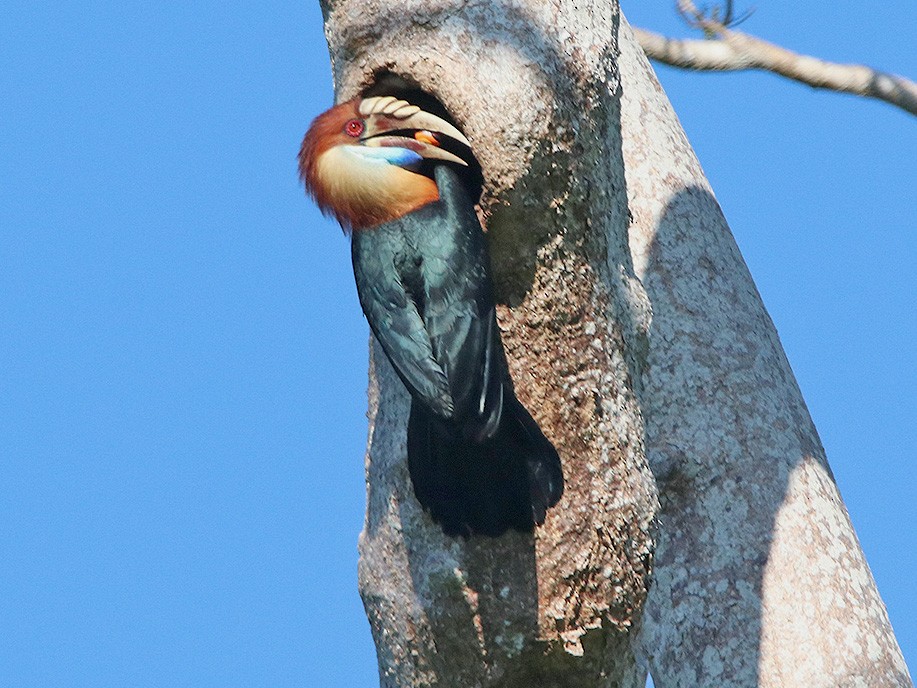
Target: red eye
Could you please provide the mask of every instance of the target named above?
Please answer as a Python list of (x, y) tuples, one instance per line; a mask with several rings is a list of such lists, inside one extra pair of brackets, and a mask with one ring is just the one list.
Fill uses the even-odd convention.
[(345, 124), (344, 131), (346, 134), (352, 137), (359, 137), (364, 132), (365, 128), (364, 122), (359, 119), (351, 119)]

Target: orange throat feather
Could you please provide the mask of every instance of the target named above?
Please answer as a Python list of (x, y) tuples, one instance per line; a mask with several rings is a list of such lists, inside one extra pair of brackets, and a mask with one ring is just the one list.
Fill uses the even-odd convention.
[(319, 155), (315, 165), (315, 176), (311, 185), (307, 181), (307, 188), (322, 211), (335, 217), (345, 229), (366, 229), (398, 218), (438, 199), (439, 195), (435, 182), (427, 177), (384, 162), (368, 161), (352, 150), (355, 146), (339, 145), (328, 149)]

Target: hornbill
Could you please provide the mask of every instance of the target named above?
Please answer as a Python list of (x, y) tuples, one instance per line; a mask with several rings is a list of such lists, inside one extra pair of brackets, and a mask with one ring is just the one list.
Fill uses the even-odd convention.
[(456, 127), (418, 106), (392, 96), (353, 98), (317, 116), (304, 138), (298, 160), (305, 187), (324, 213), (333, 215), (352, 236), (352, 260), (360, 304), (379, 343), (412, 397), (407, 436), (408, 466), (417, 499), (448, 535), (499, 535), (510, 529), (529, 531), (544, 523), (547, 509), (557, 503), (564, 489), (559, 454), (514, 393), (496, 320), (488, 248), (467, 184), (472, 157), (470, 143)]

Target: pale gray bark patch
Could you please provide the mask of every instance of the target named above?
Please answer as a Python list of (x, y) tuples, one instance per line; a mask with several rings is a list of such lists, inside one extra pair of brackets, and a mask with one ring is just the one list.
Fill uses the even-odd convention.
[(628, 27), (621, 26), (621, 55), (623, 148), (632, 221), (629, 237), (636, 271), (643, 281), (653, 307), (648, 363), (640, 398), (646, 424), (648, 454), (661, 491), (660, 538), (640, 644), (658, 688), (709, 686), (912, 686), (882, 603), (826, 461), (825, 455), (777, 336), (719, 208), (674, 113)]
[(486, 222), (500, 307), (499, 320), (517, 393), (561, 453), (566, 479), (566, 495), (534, 535), (510, 534), (498, 539), (447, 539), (420, 509), (412, 493), (405, 465), (406, 392), (375, 344), (371, 363), (370, 432), (367, 456), (368, 512), (360, 543), (360, 587), (377, 646), (382, 686), (584, 686), (642, 686), (643, 675), (635, 664), (628, 638), (646, 594), (653, 547), (652, 526), (658, 499), (643, 448), (643, 425), (635, 395), (645, 358), (649, 308), (642, 287), (634, 275), (627, 240), (627, 198), (620, 142), (620, 86), (616, 68), (617, 5), (606, 2), (421, 1), (337, 0), (323, 6), (339, 101), (354, 96), (384, 70), (412, 79), (447, 107), (472, 143), (487, 179), (480, 213)]

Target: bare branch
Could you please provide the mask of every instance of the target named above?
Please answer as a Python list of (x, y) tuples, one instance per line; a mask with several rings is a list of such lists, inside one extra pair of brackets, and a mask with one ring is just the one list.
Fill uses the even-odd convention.
[(642, 48), (649, 58), (675, 67), (705, 71), (725, 71), (758, 70), (769, 71), (813, 87), (883, 100), (917, 116), (917, 83), (903, 77), (855, 64), (839, 64), (796, 53), (761, 39), (729, 28), (741, 22), (749, 15), (748, 11), (735, 19), (731, 0), (722, 7), (700, 10), (689, 0), (677, 0), (677, 10), (691, 27), (703, 31), (706, 40), (674, 39), (636, 27), (634, 32)]

